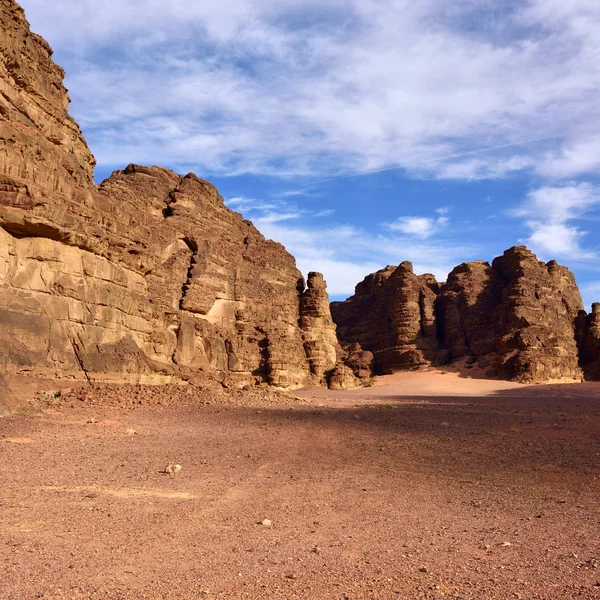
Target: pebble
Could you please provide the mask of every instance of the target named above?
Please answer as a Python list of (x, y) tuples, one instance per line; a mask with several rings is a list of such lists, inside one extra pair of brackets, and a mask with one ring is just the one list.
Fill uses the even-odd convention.
[(173, 474), (181, 471), (183, 467), (179, 464), (171, 463), (165, 467), (164, 472), (169, 474)]

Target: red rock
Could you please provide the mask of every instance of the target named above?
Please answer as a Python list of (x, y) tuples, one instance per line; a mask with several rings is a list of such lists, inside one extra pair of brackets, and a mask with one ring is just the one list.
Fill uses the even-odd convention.
[[(403, 263), (397, 268), (389, 267), (369, 276), (357, 286), (355, 295), (342, 303), (332, 303), (332, 311), (341, 340), (346, 344), (355, 341), (374, 354), (376, 371), (384, 373), (454, 360), (467, 356), (477, 360), (482, 367), (489, 368), (489, 374), (524, 382), (539, 382), (554, 379), (581, 379), (575, 328), (582, 302), (573, 275), (554, 261), (544, 264), (522, 245), (508, 250), (491, 264), (480, 261), (462, 264), (455, 268), (440, 289), (431, 275), (415, 276), (409, 263)], [(589, 349), (589, 361), (592, 366), (600, 348), (595, 346), (596, 317), (592, 316), (581, 337), (589, 341), (579, 343)]]
[(278, 243), (265, 239), (250, 222), (226, 207), (215, 186), (191, 173), (183, 177), (163, 168), (130, 165), (97, 186), (93, 182), (94, 159), (78, 127), (67, 113), (68, 95), (62, 84), (64, 72), (52, 62), (49, 44), (31, 32), (20, 7), (11, 0), (0, 0), (0, 49), (5, 60), (0, 61), (0, 322), (0, 374), (99, 381), (161, 383), (210, 375), (235, 386), (264, 382), (281, 387), (298, 387), (311, 382), (324, 382), (324, 373), (335, 366), (335, 327), (330, 317), (323, 277), (313, 273), (308, 290), (292, 256)]
[(376, 370), (381, 373), (388, 373), (400, 369), (421, 367), (433, 360), (438, 349), (434, 310), (434, 306), (438, 285), (433, 276), (428, 274), (420, 276), (414, 275), (411, 263), (405, 262), (396, 268), (390, 266), (367, 277), (356, 286), (355, 295), (343, 302), (332, 302), (332, 313), (341, 343), (349, 344), (355, 342), (364, 349), (373, 353)]

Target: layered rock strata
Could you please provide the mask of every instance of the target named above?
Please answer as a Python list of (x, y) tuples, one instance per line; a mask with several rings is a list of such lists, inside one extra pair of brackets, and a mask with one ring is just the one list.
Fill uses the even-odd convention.
[(523, 245), (508, 250), (490, 264), (482, 262), (466, 263), (454, 269), (441, 289), (437, 304), (438, 327), (441, 342), (446, 349), (451, 360), (465, 356), (488, 357), (484, 364), (492, 363), (491, 373), (507, 379), (534, 382), (563, 378), (580, 379), (581, 375), (575, 332), (575, 322), (582, 305), (581, 298), (572, 273), (554, 261), (543, 263)]
[(435, 358), (438, 348), (435, 320), (434, 305), (439, 286), (431, 274), (418, 276), (414, 274), (412, 264), (407, 261), (395, 268), (389, 266), (367, 277), (357, 285), (355, 295), (343, 302), (333, 302), (331, 307), (340, 340), (346, 343), (356, 342), (365, 350), (372, 352), (377, 370), (382, 373), (388, 373), (400, 369), (413, 368), (427, 365)]
[(238, 386), (263, 382), (282, 387), (296, 387), (325, 380), (325, 373), (335, 367), (335, 328), (331, 320), (324, 280), (312, 273), (308, 290), (292, 256), (279, 244), (264, 238), (251, 223), (227, 208), (214, 186), (194, 175), (181, 176), (160, 167), (127, 166), (97, 187), (93, 181), (94, 159), (76, 123), (68, 116), (68, 95), (62, 84), (64, 72), (51, 61), (52, 50), (44, 40), (30, 32), (22, 10), (11, 0), (0, 0), (0, 283), (0, 373), (6, 378), (25, 375), (39, 378), (159, 383), (211, 373), (228, 385)]
[(326, 384), (328, 376), (336, 364), (337, 358), (336, 348), (338, 344), (335, 325), (331, 316), (328, 296), (324, 279), (320, 273), (309, 272), (307, 282), (307, 288), (301, 296), (300, 305), (300, 326), (303, 332), (304, 346), (311, 372), (319, 383)]
[[(431, 275), (415, 276), (409, 263), (403, 263), (397, 268), (389, 267), (369, 276), (357, 286), (355, 295), (342, 303), (332, 303), (332, 312), (342, 342), (359, 341), (362, 347), (373, 352), (376, 370), (381, 373), (431, 364), (440, 364), (465, 357), (480, 361), (489, 374), (524, 382), (536, 382), (562, 378), (581, 380), (576, 330), (578, 315), (582, 308), (581, 298), (572, 273), (554, 261), (542, 263), (523, 245), (508, 250), (491, 264), (481, 261), (461, 264), (451, 272), (446, 283), (439, 287)], [(593, 341), (596, 320), (592, 317), (585, 333), (590, 356), (597, 356)]]

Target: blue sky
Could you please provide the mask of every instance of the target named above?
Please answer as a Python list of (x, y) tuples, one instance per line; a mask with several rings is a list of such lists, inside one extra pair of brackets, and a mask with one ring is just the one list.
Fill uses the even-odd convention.
[(97, 181), (131, 162), (162, 165), (183, 173), (192, 171), (216, 184), (229, 206), (249, 217), (265, 235), (285, 244), (305, 274), (310, 270), (323, 271), (333, 298), (346, 297), (366, 274), (386, 265), (411, 260), (418, 272), (433, 272), (441, 281), (457, 263), (475, 259), (489, 260), (514, 244), (525, 243), (544, 260), (556, 259), (575, 273), (587, 306), (600, 295), (600, 3), (596, 0), (449, 0), (278, 0), (222, 0), (218, 3), (195, 0), (21, 0), (33, 30), (44, 36), (55, 50), (55, 60), (66, 69), (72, 114), (80, 124), (98, 161)]

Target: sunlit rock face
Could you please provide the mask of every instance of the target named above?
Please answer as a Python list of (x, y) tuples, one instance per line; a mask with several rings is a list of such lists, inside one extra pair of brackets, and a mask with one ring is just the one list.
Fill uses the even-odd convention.
[[(355, 295), (342, 303), (332, 303), (332, 313), (342, 342), (358, 341), (364, 349), (373, 351), (376, 370), (383, 373), (435, 364), (440, 364), (467, 357), (471, 365), (479, 364), (488, 375), (525, 382), (538, 382), (556, 379), (582, 379), (577, 341), (577, 320), (583, 305), (572, 272), (553, 261), (543, 264), (525, 246), (517, 246), (508, 250), (491, 264), (481, 261), (461, 264), (451, 272), (446, 283), (439, 287), (431, 275), (415, 276), (409, 262), (396, 267), (388, 267), (368, 277), (356, 287)], [(594, 331), (595, 318), (591, 317), (589, 331)]]
[(314, 273), (307, 289), (291, 255), (280, 244), (265, 239), (251, 223), (226, 207), (214, 186), (192, 174), (181, 176), (163, 168), (129, 165), (98, 186), (93, 183), (93, 157), (76, 123), (68, 116), (68, 95), (62, 83), (64, 72), (51, 61), (52, 50), (42, 38), (31, 33), (22, 9), (11, 0), (0, 0), (0, 330), (0, 374), (11, 376), (126, 382), (161, 383), (208, 374), (233, 387), (260, 383), (291, 388), (324, 381), (335, 364), (335, 334), (323, 277)]
[(376, 370), (381, 373), (389, 373), (397, 370), (423, 367), (434, 361), (438, 350), (434, 305), (439, 287), (433, 275), (415, 276), (411, 262), (403, 262), (397, 267), (388, 267), (368, 276), (356, 286), (355, 295), (343, 302), (332, 302), (332, 312), (340, 340), (346, 343), (356, 342), (365, 350), (372, 352)]

